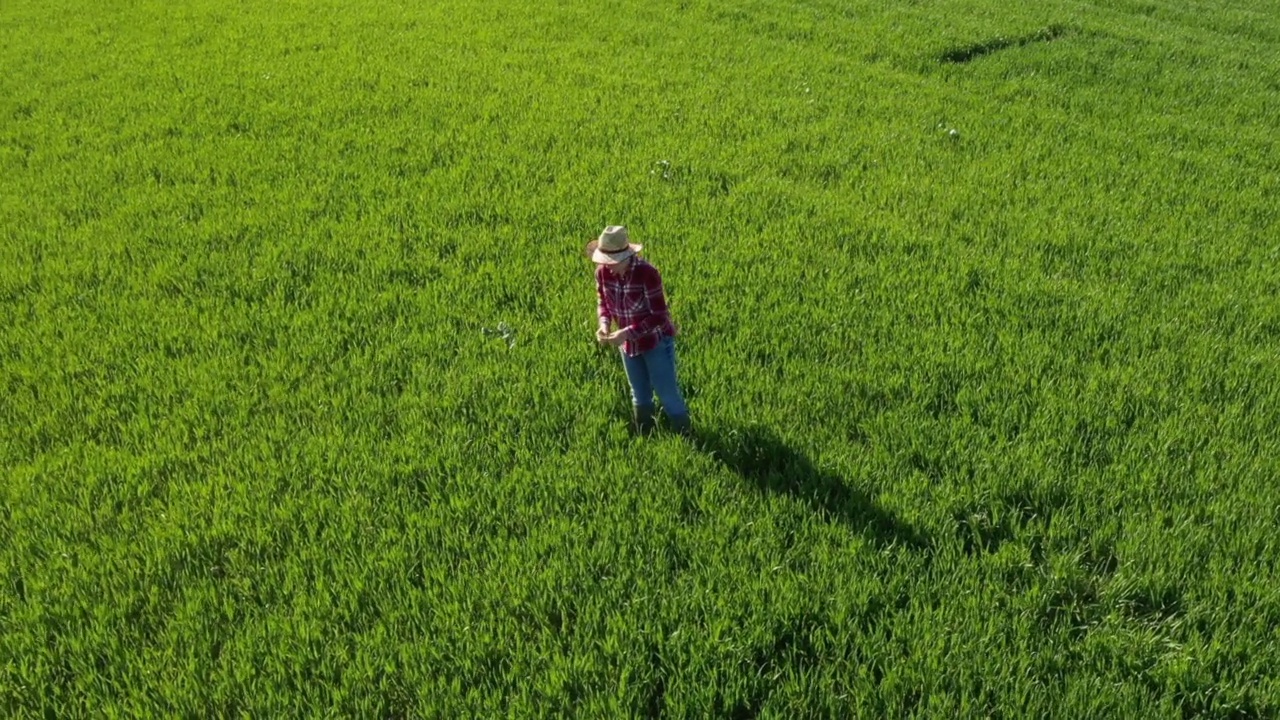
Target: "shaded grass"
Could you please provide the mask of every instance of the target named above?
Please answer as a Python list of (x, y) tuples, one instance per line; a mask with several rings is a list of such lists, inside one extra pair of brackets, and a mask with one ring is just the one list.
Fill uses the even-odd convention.
[(946, 63), (964, 64), (992, 53), (1012, 48), (1022, 47), (1031, 43), (1051, 42), (1069, 34), (1072, 30), (1062, 25), (1052, 25), (1029, 34), (1013, 37), (1000, 36), (957, 47), (944, 51), (940, 56), (940, 61)]
[(766, 428), (725, 429), (700, 427), (695, 432), (694, 441), (698, 448), (765, 492), (783, 493), (805, 503), (823, 519), (836, 521), (868, 536), (876, 545), (886, 547), (901, 546), (915, 550), (927, 550), (929, 541), (913, 528), (876, 505), (873, 499), (838, 476), (818, 469), (807, 457), (791, 448)]

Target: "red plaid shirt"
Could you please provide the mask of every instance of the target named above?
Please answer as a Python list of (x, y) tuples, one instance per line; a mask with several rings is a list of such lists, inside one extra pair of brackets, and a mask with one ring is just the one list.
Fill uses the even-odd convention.
[(598, 266), (596, 273), (599, 317), (603, 320), (613, 320), (619, 327), (630, 330), (630, 337), (623, 345), (623, 352), (629, 356), (636, 356), (655, 349), (663, 336), (675, 336), (677, 331), (671, 320), (665, 300), (661, 277), (657, 269), (639, 256), (635, 256), (625, 274), (619, 277), (604, 266)]

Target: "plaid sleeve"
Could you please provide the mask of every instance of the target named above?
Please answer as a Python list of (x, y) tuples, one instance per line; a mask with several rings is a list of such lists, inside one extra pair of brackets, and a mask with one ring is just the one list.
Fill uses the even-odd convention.
[(599, 267), (596, 274), (597, 306), (598, 317), (607, 322), (611, 320), (611, 315), (607, 306), (606, 297), (604, 289), (604, 282)]

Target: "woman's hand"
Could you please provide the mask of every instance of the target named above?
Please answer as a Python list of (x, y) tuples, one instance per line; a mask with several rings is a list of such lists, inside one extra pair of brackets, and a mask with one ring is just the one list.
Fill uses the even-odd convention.
[(610, 345), (617, 346), (622, 346), (630, 337), (630, 333), (628, 329), (624, 328), (608, 334), (604, 338), (604, 342)]

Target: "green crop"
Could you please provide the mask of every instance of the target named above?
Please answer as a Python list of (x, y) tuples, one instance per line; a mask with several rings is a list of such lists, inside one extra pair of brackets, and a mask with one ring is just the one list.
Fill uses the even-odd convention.
[[(1280, 9), (1264, 0), (1074, 2), (747, 0), (186, 3), (6, 0), (0, 11), (0, 714), (7, 716), (702, 717), (1269, 717), (1280, 713), (1280, 381)], [(631, 437), (622, 363), (594, 342), (594, 287), (581, 247), (607, 224), (625, 224), (663, 274), (679, 336), (679, 371), (698, 437)]]

